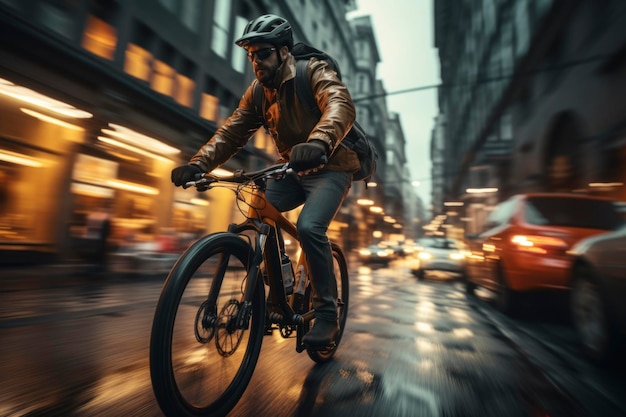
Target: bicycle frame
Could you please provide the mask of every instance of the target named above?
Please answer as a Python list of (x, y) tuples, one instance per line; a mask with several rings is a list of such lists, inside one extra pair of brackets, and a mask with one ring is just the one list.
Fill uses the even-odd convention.
[[(250, 230), (256, 232), (255, 252), (253, 260), (248, 270), (249, 277), (244, 294), (244, 305), (251, 305), (254, 290), (257, 286), (257, 280), (262, 277), (260, 266), (263, 261), (267, 273), (271, 304), (281, 312), (273, 314), (272, 320), (284, 325), (299, 325), (312, 320), (315, 316), (314, 310), (304, 312), (294, 309), (295, 299), (292, 295), (290, 302), (284, 288), (281, 264), (281, 250), (284, 250), (284, 232), (298, 242), (296, 226), (279, 211), (266, 199), (265, 192), (266, 180), (260, 180), (252, 190), (246, 218), (242, 223), (229, 225), (228, 232), (236, 234), (241, 234)], [(308, 267), (304, 253), (302, 251), (296, 264), (296, 270), (303, 264), (305, 273), (301, 275), (299, 279), (308, 279)], [(302, 332), (297, 330), (297, 351), (301, 353), (305, 348), (302, 342)], [(305, 289), (309, 282), (304, 282)], [(243, 310), (250, 311), (249, 307)], [(248, 314), (245, 320), (250, 319)]]

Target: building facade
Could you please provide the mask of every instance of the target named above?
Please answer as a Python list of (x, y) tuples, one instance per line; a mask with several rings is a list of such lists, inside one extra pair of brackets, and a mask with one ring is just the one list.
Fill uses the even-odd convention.
[[(218, 190), (203, 194), (172, 187), (168, 176), (173, 166), (186, 162), (235, 108), (242, 93), (253, 77), (244, 51), (233, 43), (250, 19), (267, 12), (284, 16), (292, 22), (296, 41), (307, 41), (328, 51), (340, 62), (343, 78), (355, 96), (368, 94), (377, 87), (376, 68), (379, 58), (371, 22), (364, 18), (348, 23), (346, 13), (355, 8), (354, 1), (320, 1), (140, 0), (0, 0), (0, 12), (0, 168), (0, 251), (7, 254), (0, 263), (73, 258), (80, 249), (88, 215), (95, 208), (110, 204), (114, 225), (112, 239), (120, 246), (132, 241), (154, 251), (154, 242), (173, 232), (191, 239), (203, 233), (220, 230), (243, 216), (230, 191)], [(331, 235), (355, 247), (371, 238), (364, 228), (358, 233), (342, 233), (352, 224), (359, 224), (364, 214), (355, 202), (366, 190), (365, 185), (355, 182), (345, 206), (331, 227)], [(261, 130), (223, 169), (257, 169), (274, 161), (277, 156), (273, 142)], [(360, 118), (383, 155), (385, 132), (376, 121), (386, 120), (385, 107), (364, 102), (357, 105)], [(384, 172), (381, 168), (376, 179), (384, 190)]]
[[(435, 0), (436, 45), (439, 50), (443, 83), (439, 93), (441, 116), (445, 122), (439, 151), (442, 156), (443, 188), (432, 188), (441, 194), (436, 201), (464, 200), (466, 213), (474, 219), (467, 231), (476, 232), (480, 227), (480, 221), (495, 204), (513, 194), (528, 191), (566, 191), (600, 194), (626, 201), (625, 140), (626, 117), (623, 112), (626, 83), (626, 33), (623, 29), (625, 4), (618, 0), (465, 1)], [(481, 190), (498, 189), (497, 193), (467, 194), (468, 187)]]

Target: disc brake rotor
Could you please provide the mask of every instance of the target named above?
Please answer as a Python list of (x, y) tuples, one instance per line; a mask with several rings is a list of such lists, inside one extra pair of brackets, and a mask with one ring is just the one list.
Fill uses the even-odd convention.
[(216, 328), (217, 329), (215, 341), (218, 352), (225, 357), (232, 355), (238, 347), (243, 337), (244, 329), (237, 328), (237, 321), (240, 305), (237, 300), (230, 300), (222, 309), (219, 315)]

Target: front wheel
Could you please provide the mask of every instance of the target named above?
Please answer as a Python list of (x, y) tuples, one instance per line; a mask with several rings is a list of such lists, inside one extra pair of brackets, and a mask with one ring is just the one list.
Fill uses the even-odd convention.
[[(323, 363), (329, 361), (334, 355), (338, 347), (344, 332), (348, 314), (349, 298), (349, 280), (347, 262), (343, 253), (340, 247), (334, 243), (332, 244), (333, 266), (334, 274), (336, 281), (336, 289), (337, 291), (335, 296), (338, 313), (339, 331), (334, 346), (328, 348), (324, 350), (318, 350), (307, 347), (307, 353), (311, 359), (317, 363)], [(306, 300), (306, 305), (312, 308), (312, 289), (310, 284), (305, 294)], [(306, 334), (312, 326), (313, 322), (303, 324), (303, 334)]]
[[(220, 233), (208, 236), (196, 242), (185, 252), (174, 266), (165, 283), (155, 311), (150, 343), (150, 367), (153, 390), (159, 405), (166, 416), (186, 417), (225, 416), (235, 405), (244, 392), (252, 376), (259, 354), (264, 333), (265, 312), (264, 291), (262, 279), (248, 275), (248, 268), (253, 256), (251, 246), (237, 235)], [(243, 290), (248, 279), (258, 279), (251, 305), (243, 303)]]

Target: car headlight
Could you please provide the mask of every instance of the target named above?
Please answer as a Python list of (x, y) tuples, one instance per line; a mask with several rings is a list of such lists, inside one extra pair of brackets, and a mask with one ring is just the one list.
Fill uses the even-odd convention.
[(359, 251), (360, 255), (367, 256), (371, 255), (371, 251), (367, 249), (362, 249)]
[(381, 257), (387, 257), (389, 254), (389, 252), (385, 250), (382, 250), (377, 252), (377, 255)]
[(427, 252), (421, 252), (418, 254), (418, 258), (420, 259), (427, 260), (432, 258), (432, 254), (431, 254)]
[(460, 260), (464, 259), (464, 254), (460, 252), (454, 252), (449, 254), (449, 258), (453, 260)]

